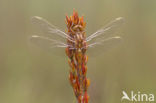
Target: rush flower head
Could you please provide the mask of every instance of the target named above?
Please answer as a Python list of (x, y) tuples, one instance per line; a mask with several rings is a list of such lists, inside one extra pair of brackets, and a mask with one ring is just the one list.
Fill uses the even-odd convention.
[(69, 72), (70, 72), (69, 76), (69, 80), (74, 92), (77, 99), (78, 103), (88, 103), (89, 96), (88, 96), (87, 92), (90, 82), (87, 78), (86, 76), (87, 72), (87, 66), (86, 66), (88, 58), (89, 57), (85, 55), (87, 49), (86, 46), (86, 38), (84, 30), (85, 28), (86, 23), (83, 20), (83, 16), (81, 17), (79, 17), (77, 12), (75, 11), (73, 11), (73, 15), (69, 17), (67, 15), (66, 18), (66, 22), (68, 30), (68, 36), (73, 39), (74, 42), (72, 42), (69, 40), (67, 40), (67, 44), (69, 45), (71, 45), (66, 48), (66, 53), (69, 59), (68, 62), (71, 68)]

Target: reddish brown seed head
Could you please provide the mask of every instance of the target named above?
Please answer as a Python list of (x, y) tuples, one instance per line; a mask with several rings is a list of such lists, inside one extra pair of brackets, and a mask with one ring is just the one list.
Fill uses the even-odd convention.
[(90, 83), (86, 76), (87, 70), (87, 66), (86, 66), (88, 58), (88, 56), (86, 56), (87, 45), (86, 40), (85, 31), (84, 31), (86, 23), (84, 22), (83, 17), (79, 17), (77, 12), (74, 9), (73, 14), (74, 15), (70, 16), (71, 17), (66, 16), (66, 21), (65, 19), (67, 26), (67, 30), (68, 28), (67, 34), (72, 38), (73, 42), (69, 40), (67, 40), (67, 44), (69, 45), (66, 49), (66, 53), (69, 59), (68, 61), (71, 68), (70, 70), (69, 79), (74, 92), (76, 97), (78, 101), (78, 103), (88, 103), (88, 99), (89, 97), (87, 93), (88, 87)]
[(77, 12), (74, 10), (73, 13), (73, 15), (69, 17), (67, 15), (66, 17), (66, 21), (65, 19), (67, 26), (69, 32), (71, 29), (75, 31), (78, 29), (81, 31), (84, 30), (86, 24), (87, 23), (83, 21), (83, 16), (81, 17), (79, 17)]

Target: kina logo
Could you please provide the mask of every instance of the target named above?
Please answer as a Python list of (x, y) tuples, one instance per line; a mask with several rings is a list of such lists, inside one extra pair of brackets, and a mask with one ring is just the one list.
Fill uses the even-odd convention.
[(121, 101), (124, 101), (125, 100), (137, 102), (137, 101), (140, 102), (138, 101), (152, 102), (154, 101), (154, 94), (151, 93), (151, 94), (142, 93), (139, 91), (135, 93), (134, 91), (131, 91), (129, 95), (124, 91), (122, 91), (122, 95), (123, 95), (121, 99)]

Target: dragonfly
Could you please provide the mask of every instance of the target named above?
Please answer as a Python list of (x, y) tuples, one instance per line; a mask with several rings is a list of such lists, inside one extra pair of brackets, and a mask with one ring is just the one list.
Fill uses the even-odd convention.
[[(65, 54), (63, 49), (69, 47), (72, 49), (77, 49), (71, 45), (67, 44), (67, 40), (73, 42), (74, 44), (75, 40), (66, 33), (59, 29), (55, 26), (50, 23), (45, 19), (44, 19), (41, 17), (35, 16), (31, 18), (31, 21), (35, 26), (36, 27), (43, 32), (44, 35), (43, 36), (37, 35), (33, 35), (30, 37), (30, 41), (35, 44), (41, 47), (42, 48), (47, 49), (53, 52), (57, 53), (57, 55), (63, 55)], [(86, 37), (85, 41), (87, 45), (87, 55), (91, 55), (94, 56), (94, 55), (102, 53), (110, 48), (111, 48), (118, 44), (122, 41), (122, 38), (119, 36), (115, 36), (115, 34), (118, 29), (124, 22), (124, 18), (123, 17), (119, 17), (113, 20), (105, 26), (101, 28), (92, 34), (87, 37)]]

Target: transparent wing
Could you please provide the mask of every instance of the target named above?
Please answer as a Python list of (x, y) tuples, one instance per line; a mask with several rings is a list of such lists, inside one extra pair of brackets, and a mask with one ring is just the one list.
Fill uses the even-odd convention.
[(101, 39), (98, 40), (98, 41), (91, 44), (88, 44), (87, 55), (92, 56), (90, 57), (94, 56), (93, 57), (103, 53), (104, 52), (116, 46), (121, 43), (122, 39), (121, 37), (117, 36), (113, 37), (110, 37), (106, 39), (101, 38)]
[(46, 20), (40, 17), (36, 16), (34, 16), (34, 18), (33, 16), (31, 20), (32, 22), (38, 30), (38, 31), (42, 31), (44, 34), (44, 36), (46, 36), (55, 40), (58, 40), (64, 42), (68, 39), (68, 40), (73, 41), (73, 39), (65, 33), (62, 31), (58, 29), (53, 25), (51, 24)]
[(65, 54), (65, 49), (68, 45), (64, 43), (50, 38), (46, 37), (39, 36), (35, 35), (34, 34), (31, 38), (30, 36), (30, 42), (31, 42), (40, 47), (44, 49), (45, 50), (51, 51), (55, 53), (56, 54), (61, 55), (61, 56)]
[(87, 36), (86, 41), (88, 45), (88, 53), (87, 51), (88, 55), (90, 55), (95, 56), (104, 52), (105, 51), (106, 51), (111, 48), (116, 46), (117, 45), (122, 41), (121, 37), (117, 36), (115, 36), (115, 33), (120, 26), (124, 23), (124, 18), (120, 17), (112, 21), (103, 28), (99, 29), (99, 30), (88, 37)]
[(103, 28), (99, 29), (99, 30), (88, 37), (87, 36), (86, 40), (88, 43), (89, 44), (96, 42), (99, 38), (108, 38), (113, 36), (118, 28), (124, 23), (124, 18), (122, 17), (118, 17), (120, 18), (117, 18), (108, 24)]

